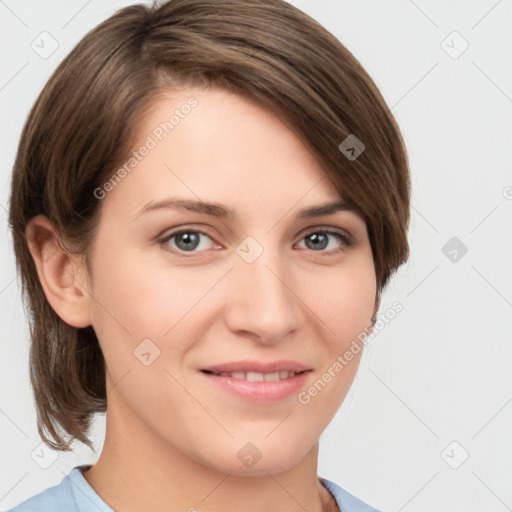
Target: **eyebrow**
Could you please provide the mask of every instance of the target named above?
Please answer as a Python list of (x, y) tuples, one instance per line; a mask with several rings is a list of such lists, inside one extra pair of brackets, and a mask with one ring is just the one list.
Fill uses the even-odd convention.
[[(151, 201), (141, 208), (135, 217), (136, 219), (147, 213), (162, 209), (172, 209), (185, 210), (208, 215), (223, 219), (234, 219), (235, 213), (233, 209), (219, 203), (196, 200), (188, 200), (173, 198), (170, 198), (157, 201)], [(356, 206), (349, 203), (342, 199), (324, 203), (306, 208), (299, 211), (296, 216), (296, 220), (308, 219), (327, 215), (335, 213), (339, 211), (350, 211), (361, 215), (360, 211)]]

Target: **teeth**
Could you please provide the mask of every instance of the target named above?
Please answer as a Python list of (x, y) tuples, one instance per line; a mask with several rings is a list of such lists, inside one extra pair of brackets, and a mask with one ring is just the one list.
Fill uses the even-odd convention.
[(282, 371), (270, 373), (266, 373), (247, 371), (249, 372), (238, 371), (233, 372), (219, 372), (214, 374), (225, 377), (231, 377), (236, 379), (245, 380), (252, 382), (260, 382), (264, 381), (271, 382), (275, 382), (286, 379), (294, 377), (296, 374), (296, 372)]
[(246, 380), (248, 380), (250, 382), (260, 382), (264, 380), (264, 373), (254, 372), (248, 371), (250, 372), (246, 372)]

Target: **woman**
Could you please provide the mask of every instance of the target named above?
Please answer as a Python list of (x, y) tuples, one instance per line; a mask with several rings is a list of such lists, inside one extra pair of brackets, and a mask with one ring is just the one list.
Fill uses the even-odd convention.
[(106, 411), (106, 440), (96, 465), (75, 467), (62, 483), (24, 502), (13, 511), (46, 510), (212, 510), (375, 510), (334, 483), (317, 476), (318, 440), (346, 396), (356, 372), (363, 342), (376, 320), (380, 296), (391, 275), (408, 257), (409, 179), (406, 153), (400, 132), (379, 91), (358, 62), (336, 38), (302, 12), (282, 0), (172, 0), (158, 7), (137, 6), (125, 7), (85, 36), (53, 74), (33, 107), (23, 131), (14, 168), (9, 215), (17, 260), (31, 314), (31, 377), (37, 405), (39, 434), (50, 447), (68, 451), (74, 439), (92, 446), (87, 433), (94, 414)]

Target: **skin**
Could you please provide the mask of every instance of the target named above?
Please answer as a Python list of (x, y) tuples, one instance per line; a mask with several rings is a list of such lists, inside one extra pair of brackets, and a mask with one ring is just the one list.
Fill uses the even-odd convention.
[[(370, 327), (376, 304), (376, 275), (365, 222), (354, 211), (342, 211), (316, 218), (295, 221), (298, 210), (342, 197), (301, 140), (274, 115), (254, 102), (223, 90), (188, 89), (170, 92), (139, 121), (136, 149), (144, 143), (148, 134), (192, 95), (199, 103), (102, 201), (101, 220), (92, 251), (92, 272), (89, 276), (79, 255), (68, 254), (58, 246), (58, 232), (49, 220), (39, 215), (27, 227), (27, 237), (48, 302), (65, 322), (78, 327), (93, 325), (107, 362), (107, 406), (106, 439), (98, 462), (83, 475), (97, 493), (116, 511), (172, 510), (228, 511), (272, 511), (336, 510), (332, 499), (317, 477), (318, 439), (343, 401), (356, 373), (361, 352), (305, 406), (294, 395), (271, 404), (249, 402), (209, 385), (199, 371), (204, 366), (245, 359), (264, 361), (287, 359), (303, 362), (313, 367), (302, 390), (307, 390), (348, 348), (359, 333)], [(201, 213), (165, 208), (135, 217), (147, 203), (170, 197), (219, 202), (235, 210), (234, 219), (221, 219)], [(178, 228), (206, 231), (191, 258), (176, 239), (161, 240)], [(354, 241), (350, 246), (330, 235), (325, 249), (306, 245), (310, 235), (321, 227), (350, 233)], [(250, 265), (235, 250), (248, 235), (255, 239), (264, 252)], [(160, 356), (146, 367), (133, 352), (147, 337), (160, 349)], [(263, 455), (251, 469), (242, 464), (236, 453), (250, 440)]]

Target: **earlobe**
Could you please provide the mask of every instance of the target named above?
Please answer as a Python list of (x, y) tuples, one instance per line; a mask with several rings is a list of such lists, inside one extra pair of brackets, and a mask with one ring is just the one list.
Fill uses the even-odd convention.
[(40, 282), (48, 302), (60, 318), (65, 322), (74, 327), (86, 327), (91, 325), (89, 295), (87, 291), (87, 284), (80, 271), (83, 267), (82, 260), (79, 255), (71, 254), (63, 245), (58, 231), (53, 222), (45, 216), (39, 214), (28, 222), (25, 233), (28, 246), (35, 264)]

